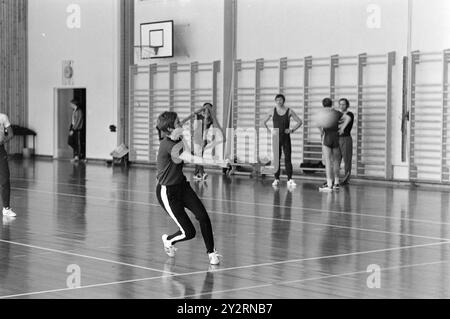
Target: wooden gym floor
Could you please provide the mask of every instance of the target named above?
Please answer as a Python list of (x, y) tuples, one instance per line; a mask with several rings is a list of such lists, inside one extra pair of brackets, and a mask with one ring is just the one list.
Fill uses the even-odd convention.
[[(206, 183), (191, 182), (210, 213), (218, 251), (224, 256), (221, 264), (213, 268), (209, 266), (200, 232), (193, 240), (177, 244), (178, 252), (173, 260), (163, 252), (161, 234), (176, 231), (174, 222), (160, 209), (155, 196), (155, 169), (141, 167), (121, 168), (92, 163), (73, 165), (67, 161), (41, 160), (11, 160), (11, 201), (18, 218), (2, 220), (0, 246), (0, 298), (228, 298), (232, 299), (331, 298), (450, 298), (450, 219), (450, 202), (448, 189), (410, 188), (359, 181), (334, 193), (319, 193), (317, 189), (321, 182), (297, 178), (298, 187), (292, 191), (286, 190), (285, 181), (277, 192), (271, 187), (271, 178), (259, 179), (237, 176), (228, 179), (219, 174), (211, 173)], [(76, 289), (69, 287), (73, 264), (80, 270), (81, 287)], [(369, 288), (367, 282), (375, 283), (372, 278), (379, 278), (379, 288)], [(370, 265), (380, 266), (380, 274), (367, 271)], [(187, 178), (192, 179), (192, 171), (186, 171)]]

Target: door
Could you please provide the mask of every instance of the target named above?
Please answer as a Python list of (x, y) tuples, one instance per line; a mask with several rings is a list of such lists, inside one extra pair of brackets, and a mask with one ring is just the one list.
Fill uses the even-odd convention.
[[(73, 99), (77, 99), (80, 103), (84, 117), (86, 113), (86, 88), (57, 88), (55, 89), (54, 124), (54, 158), (63, 159), (69, 159), (73, 158), (73, 149), (68, 144), (68, 137), (71, 121), (73, 109), (70, 105), (70, 101)], [(82, 151), (85, 155), (85, 141), (86, 137), (85, 130), (86, 126), (84, 124), (82, 138)], [(86, 123), (86, 118), (84, 118), (84, 123)]]

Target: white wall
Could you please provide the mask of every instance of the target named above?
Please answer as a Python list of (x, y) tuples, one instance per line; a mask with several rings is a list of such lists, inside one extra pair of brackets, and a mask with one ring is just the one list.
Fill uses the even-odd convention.
[[(263, 57), (267, 59), (280, 57), (329, 56), (337, 53), (341, 55), (351, 55), (365, 52), (373, 54), (384, 53), (393, 50), (400, 50), (402, 54), (406, 49), (407, 21), (407, 0), (340, 0), (285, 0), (281, 1), (273, 0), (238, 0), (238, 18), (237, 25), (238, 31), (237, 56), (243, 59)], [(369, 23), (372, 12), (366, 12), (370, 5), (377, 5), (380, 10), (380, 28), (371, 28)]]
[[(86, 154), (88, 158), (110, 158), (109, 154), (116, 146), (116, 138), (115, 133), (111, 133), (108, 128), (110, 124), (117, 124), (118, 89), (119, 37), (119, 0), (30, 0), (28, 11), (29, 75), (29, 127), (37, 132), (36, 147), (36, 154), (43, 155), (53, 155), (53, 145), (54, 87), (62, 87), (62, 60), (74, 60), (74, 87), (82, 87), (86, 88), (87, 113), (86, 118), (87, 125)], [(65, 11), (69, 4), (78, 4), (81, 9), (81, 29), (71, 29), (66, 26), (66, 19), (70, 14)]]
[(444, 49), (450, 49), (450, 1), (446, 0), (412, 0), (412, 19), (413, 23), (412, 28), (412, 50), (431, 51), (440, 51)]

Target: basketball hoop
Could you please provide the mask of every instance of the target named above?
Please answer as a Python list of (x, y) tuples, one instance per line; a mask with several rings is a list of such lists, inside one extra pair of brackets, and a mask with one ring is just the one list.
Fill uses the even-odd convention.
[(158, 55), (158, 51), (160, 47), (163, 47), (161, 46), (150, 46), (150, 48), (152, 48), (154, 52), (154, 55), (157, 56)]

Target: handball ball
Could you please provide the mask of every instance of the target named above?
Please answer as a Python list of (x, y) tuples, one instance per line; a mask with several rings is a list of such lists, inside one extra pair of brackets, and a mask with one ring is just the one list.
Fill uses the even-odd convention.
[(264, 157), (260, 158), (260, 164), (264, 166), (269, 165), (271, 161), (271, 158), (267, 156), (262, 156)]
[(313, 123), (318, 127), (326, 128), (330, 128), (338, 125), (338, 124), (340, 113), (332, 109), (322, 109), (315, 114), (313, 118)]

